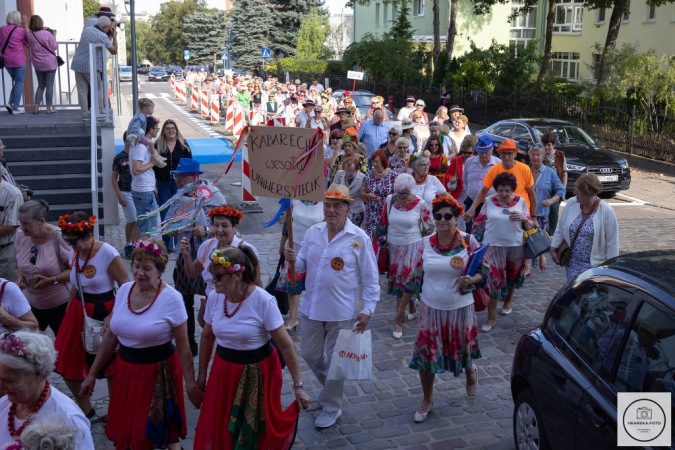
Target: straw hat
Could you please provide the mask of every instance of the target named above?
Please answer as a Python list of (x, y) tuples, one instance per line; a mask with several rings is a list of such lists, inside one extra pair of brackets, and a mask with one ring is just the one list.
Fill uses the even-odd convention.
[(342, 200), (349, 203), (351, 205), (355, 201), (349, 197), (349, 187), (340, 184), (332, 183), (325, 195), (325, 199), (335, 199)]

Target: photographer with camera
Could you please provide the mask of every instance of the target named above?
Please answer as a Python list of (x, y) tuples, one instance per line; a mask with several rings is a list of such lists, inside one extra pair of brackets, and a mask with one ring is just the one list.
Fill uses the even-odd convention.
[[(117, 29), (111, 27), (111, 19), (104, 15), (98, 18), (97, 24), (92, 27), (85, 27), (81, 33), (80, 42), (74, 55), (71, 68), (75, 73), (76, 86), (78, 91), (78, 101), (82, 110), (84, 121), (89, 120), (90, 114), (87, 98), (91, 83), (89, 68), (90, 57), (89, 50), (89, 44), (103, 44), (112, 55), (117, 54), (118, 47), (117, 40)], [(98, 108), (102, 109), (104, 99), (101, 80), (101, 74), (105, 68), (102, 55), (98, 49), (96, 54), (97, 61), (96, 65), (97, 71), (97, 78), (96, 82), (97, 86)]]
[(31, 56), (31, 62), (35, 70), (38, 86), (36, 91), (34, 100), (35, 106), (34, 114), (38, 114), (43, 95), (46, 89), (45, 101), (46, 103), (46, 114), (52, 114), (53, 90), (57, 67), (64, 62), (54, 53), (58, 50), (58, 45), (55, 37), (56, 31), (45, 27), (42, 19), (39, 15), (34, 15), (30, 18), (28, 40)]

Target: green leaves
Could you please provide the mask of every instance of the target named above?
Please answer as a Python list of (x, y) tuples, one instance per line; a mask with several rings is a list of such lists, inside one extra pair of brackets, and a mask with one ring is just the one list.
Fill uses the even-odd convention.
[(190, 50), (190, 64), (203, 65), (212, 65), (216, 61), (221, 61), (221, 52), (225, 51), (226, 26), (223, 11), (213, 9), (206, 11), (197, 10), (183, 20), (183, 31), (188, 40), (187, 49)]

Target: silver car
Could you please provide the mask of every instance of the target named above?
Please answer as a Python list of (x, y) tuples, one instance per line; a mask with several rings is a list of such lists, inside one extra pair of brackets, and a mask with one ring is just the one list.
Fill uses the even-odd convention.
[(132, 81), (132, 67), (130, 66), (119, 66), (119, 80), (122, 81)]

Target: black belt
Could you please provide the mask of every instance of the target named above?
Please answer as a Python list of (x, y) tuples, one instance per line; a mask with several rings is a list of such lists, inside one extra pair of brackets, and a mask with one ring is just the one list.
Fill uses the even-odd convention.
[[(107, 292), (99, 294), (94, 294), (84, 293), (84, 297), (85, 303), (96, 304), (102, 304), (114, 299), (116, 294), (114, 289)], [(78, 289), (77, 293), (77, 297), (81, 302), (81, 297)]]
[(227, 362), (239, 364), (252, 364), (257, 363), (265, 359), (272, 354), (274, 347), (269, 340), (265, 345), (253, 350), (238, 350), (226, 348), (219, 345), (217, 345), (216, 352), (220, 358)]
[(120, 358), (127, 363), (136, 364), (142, 364), (157, 363), (166, 360), (172, 356), (176, 350), (176, 346), (170, 341), (168, 342), (157, 346), (142, 348), (132, 348), (124, 346), (120, 342), (118, 354)]

